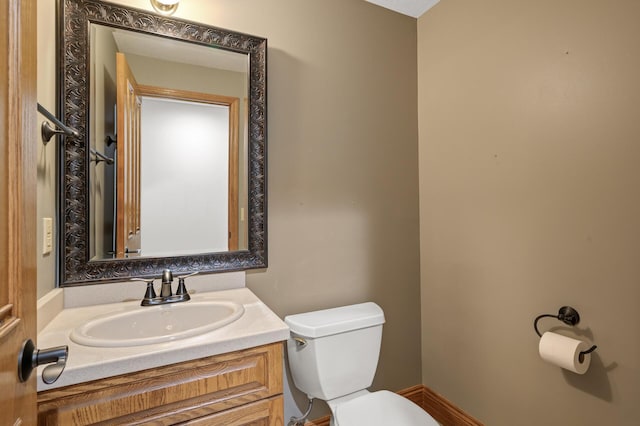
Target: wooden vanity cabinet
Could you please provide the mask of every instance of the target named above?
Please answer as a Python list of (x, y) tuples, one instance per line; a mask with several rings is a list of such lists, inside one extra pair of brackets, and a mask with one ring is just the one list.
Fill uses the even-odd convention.
[(282, 385), (283, 346), (282, 342), (117, 376), (40, 392), (38, 394), (38, 425), (137, 425), (142, 424), (165, 425), (183, 424), (192, 425), (222, 425), (229, 426), (252, 425), (279, 426), (284, 424)]

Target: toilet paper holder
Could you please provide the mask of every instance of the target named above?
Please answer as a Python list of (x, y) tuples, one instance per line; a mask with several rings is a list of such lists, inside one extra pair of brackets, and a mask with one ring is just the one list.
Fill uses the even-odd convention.
[[(559, 309), (558, 315), (550, 314), (542, 314), (536, 317), (534, 321), (534, 329), (538, 336), (543, 337), (538, 328), (538, 321), (543, 318), (548, 317), (555, 318), (563, 322), (568, 325), (573, 326), (579, 323), (580, 319), (579, 313), (573, 308), (569, 306), (564, 306)], [(585, 355), (590, 353), (596, 350), (597, 346), (593, 345), (590, 349), (580, 352), (580, 363)]]

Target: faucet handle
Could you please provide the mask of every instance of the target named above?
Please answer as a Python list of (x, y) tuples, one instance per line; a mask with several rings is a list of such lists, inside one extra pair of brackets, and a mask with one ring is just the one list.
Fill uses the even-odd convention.
[(147, 287), (144, 298), (143, 299), (143, 305), (146, 301), (157, 298), (154, 288), (153, 283), (154, 285), (154, 280), (153, 278), (149, 279), (139, 278), (133, 278), (129, 280), (132, 281), (139, 281), (147, 283)]
[(180, 276), (176, 277), (180, 280), (184, 280), (184, 279), (198, 274), (200, 272), (196, 271), (195, 272), (189, 273), (185, 275)]
[(176, 296), (177, 295), (183, 296), (184, 300), (189, 300), (190, 298), (185, 285), (185, 279), (194, 275), (198, 274), (198, 271), (195, 271), (195, 272), (184, 275), (177, 277), (179, 280), (178, 287), (176, 292)]

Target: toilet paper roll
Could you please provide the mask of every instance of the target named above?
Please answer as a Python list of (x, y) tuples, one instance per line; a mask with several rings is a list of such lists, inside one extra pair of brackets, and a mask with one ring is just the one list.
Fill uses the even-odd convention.
[(545, 332), (542, 336), (539, 343), (539, 353), (542, 359), (552, 364), (573, 372), (579, 374), (583, 374), (588, 370), (591, 359), (591, 354), (584, 355), (581, 363), (580, 352), (588, 350), (591, 347), (588, 343), (581, 340), (575, 339), (551, 332)]

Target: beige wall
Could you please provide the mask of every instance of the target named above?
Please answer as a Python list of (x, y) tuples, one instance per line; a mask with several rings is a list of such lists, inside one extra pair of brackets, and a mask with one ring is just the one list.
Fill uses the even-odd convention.
[[(46, 146), (41, 142), (39, 126), (46, 118), (38, 113), (38, 128), (37, 181), (37, 224), (36, 222), (37, 238), (36, 242), (38, 267), (37, 276), (37, 296), (41, 297), (55, 287), (56, 262), (55, 247), (53, 253), (42, 255), (42, 249), (43, 229), (42, 218), (47, 217), (53, 218), (55, 243), (58, 234), (55, 223), (57, 211), (55, 194), (56, 188), (56, 151), (58, 147), (57, 138), (53, 138)], [(38, 102), (52, 113), (56, 114), (55, 75), (55, 27), (55, 0), (37, 0), (37, 48), (38, 52), (37, 67), (37, 92)]]
[[(170, 61), (127, 53), (126, 55), (127, 61), (136, 79), (138, 84), (205, 93), (237, 97), (241, 99), (245, 97), (247, 92), (246, 85), (248, 78), (246, 72), (238, 72)], [(158, 72), (159, 68), (163, 72)]]
[[(103, 26), (94, 25), (89, 28), (92, 39), (90, 48), (95, 52), (100, 52), (92, 57), (89, 67), (90, 90), (89, 95), (93, 101), (89, 103), (89, 145), (98, 152), (110, 158), (115, 158), (115, 146), (109, 148), (105, 142), (106, 136), (116, 136), (114, 106), (116, 102), (116, 68), (115, 59), (117, 47), (109, 29)], [(116, 165), (93, 161), (96, 157), (90, 156), (91, 160), (89, 164), (89, 208), (92, 213), (89, 218), (89, 235), (95, 237), (88, 243), (89, 257), (100, 259), (111, 256), (110, 252), (114, 252), (113, 234), (107, 230), (113, 230), (114, 182), (114, 173), (116, 173)]]
[[(214, 2), (182, 1), (176, 16), (268, 38), (268, 182), (269, 266), (267, 270), (247, 274), (248, 285), (280, 316), (305, 311), (370, 300), (376, 301), (384, 308), (387, 320), (379, 369), (374, 386), (396, 390), (420, 383), (420, 342), (417, 126), (416, 24), (414, 19), (399, 15), (360, 0), (264, 0), (222, 0)], [(148, 0), (120, 0), (136, 7), (150, 9)], [(327, 408), (318, 403), (312, 417), (324, 414)]]
[[(640, 3), (634, 0), (606, 2), (591, 0), (517, 2), (502, 0), (475, 1), (445, 0), (418, 20), (419, 130), (423, 382), (490, 425), (640, 425), (640, 308), (640, 261), (640, 122), (639, 118), (640, 92)], [(544, 363), (537, 354), (538, 338), (532, 329), (532, 320), (539, 313), (555, 313), (565, 303), (577, 308), (583, 319), (574, 331), (566, 329), (598, 344), (589, 373), (581, 377)], [(556, 320), (544, 320), (543, 330), (561, 324)]]
[[(267, 1), (228, 0), (220, 2), (199, 3), (200, 13), (191, 12), (192, 3), (181, 4), (179, 11), (186, 17), (268, 38), (268, 178), (269, 266), (267, 271), (248, 273), (248, 285), (279, 315), (371, 300), (381, 303), (387, 317), (380, 363), (374, 387), (401, 389), (420, 382), (419, 240), (418, 221), (416, 26), (414, 19), (395, 14), (360, 0)], [(323, 404), (319, 403), (311, 418), (324, 413)]]

